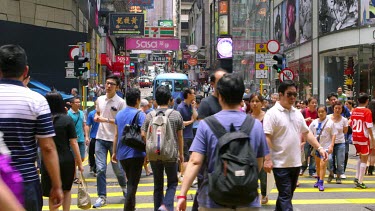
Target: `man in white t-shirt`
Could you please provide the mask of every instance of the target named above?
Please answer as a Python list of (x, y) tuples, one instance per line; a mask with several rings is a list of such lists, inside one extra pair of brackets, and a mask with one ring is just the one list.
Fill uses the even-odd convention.
[(301, 160), (300, 139), (301, 135), (316, 149), (317, 149), (324, 160), (329, 156), (313, 135), (308, 129), (301, 112), (293, 107), (297, 97), (296, 84), (292, 81), (285, 81), (279, 85), (278, 91), (280, 99), (272, 108), (268, 110), (264, 118), (263, 123), (264, 131), (266, 135), (267, 142), (271, 151), (270, 155), (271, 159), (265, 159), (264, 166), (265, 171), (269, 173), (273, 169), (276, 185), (279, 193), (276, 203), (276, 210), (293, 210), (292, 201), (294, 191), (298, 180), (299, 170), (302, 164)]
[[(98, 208), (106, 205), (106, 179), (107, 159), (108, 151), (112, 157), (113, 142), (115, 135), (115, 117), (118, 112), (126, 107), (125, 101), (116, 94), (116, 90), (117, 90), (120, 84), (120, 79), (116, 76), (107, 76), (105, 87), (106, 91), (106, 95), (101, 96), (97, 98), (96, 105), (96, 113), (94, 119), (95, 122), (100, 122), (96, 138), (95, 149), (95, 159), (97, 170), (97, 190), (99, 198), (96, 201), (93, 206), (94, 208)], [(118, 163), (111, 162), (113, 170), (116, 176), (125, 196), (126, 185), (126, 181), (125, 176), (123, 171), (120, 167)]]

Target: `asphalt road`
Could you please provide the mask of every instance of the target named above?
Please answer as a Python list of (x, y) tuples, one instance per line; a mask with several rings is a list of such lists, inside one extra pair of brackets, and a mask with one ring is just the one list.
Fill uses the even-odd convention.
[[(365, 176), (364, 183), (369, 187), (366, 189), (356, 189), (353, 182), (355, 175), (354, 166), (358, 157), (355, 157), (355, 147), (351, 145), (349, 157), (349, 161), (346, 173), (347, 179), (343, 179), (343, 184), (337, 184), (333, 183), (329, 184), (325, 183), (325, 192), (319, 192), (317, 188), (313, 188), (316, 179), (308, 177), (307, 173), (299, 178), (300, 185), (295, 192), (293, 200), (294, 209), (304, 211), (344, 211), (375, 210), (375, 176)], [(110, 164), (107, 169), (107, 205), (99, 209), (108, 211), (117, 210), (123, 210), (124, 198)], [(144, 171), (143, 171), (137, 193), (137, 210), (148, 211), (153, 210), (153, 180), (152, 176), (146, 176)], [(96, 191), (96, 179), (89, 171), (89, 167), (86, 159), (85, 163), (85, 170), (84, 174), (88, 183), (89, 192), (91, 196), (92, 205), (97, 198)], [(277, 196), (277, 191), (275, 187), (269, 196), (269, 203), (261, 208), (261, 210), (274, 210)], [(72, 201), (71, 210), (81, 210), (76, 206), (77, 200), (77, 185), (73, 184), (72, 195)], [(189, 192), (188, 201), (189, 211), (190, 209), (195, 189), (193, 188)], [(142, 98), (151, 95), (151, 88), (142, 88)], [(43, 210), (48, 210), (48, 199), (45, 197)], [(176, 194), (179, 194), (179, 186)]]

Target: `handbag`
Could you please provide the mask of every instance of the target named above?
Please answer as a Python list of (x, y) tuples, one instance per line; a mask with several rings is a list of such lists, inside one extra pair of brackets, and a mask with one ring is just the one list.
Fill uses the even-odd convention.
[(89, 194), (87, 190), (87, 184), (84, 177), (82, 172), (80, 172), (79, 175), (81, 182), (82, 183), (78, 184), (77, 204), (77, 207), (81, 209), (86, 210), (91, 208), (91, 199)]
[(146, 145), (141, 136), (141, 128), (140, 128), (138, 120), (139, 114), (142, 111), (138, 111), (133, 119), (131, 124), (126, 124), (122, 134), (121, 140), (123, 143), (123, 144), (139, 151), (144, 152), (146, 151)]
[[(324, 124), (322, 129), (320, 133), (317, 138), (318, 142), (320, 141), (320, 135), (322, 134), (325, 127), (328, 121), (328, 119)], [(310, 151), (311, 153), (310, 154), (311, 156), (315, 156), (316, 154), (316, 149), (314, 149), (311, 145)]]

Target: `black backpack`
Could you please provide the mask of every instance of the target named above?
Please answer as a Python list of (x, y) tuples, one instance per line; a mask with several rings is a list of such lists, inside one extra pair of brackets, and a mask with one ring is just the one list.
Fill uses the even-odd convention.
[(218, 143), (215, 150), (215, 160), (213, 172), (208, 174), (208, 182), (209, 188), (208, 192), (211, 199), (216, 203), (223, 206), (230, 207), (245, 206), (251, 204), (258, 195), (258, 168), (256, 155), (251, 146), (249, 136), (255, 121), (253, 118), (248, 115), (245, 120), (240, 129), (241, 130), (236, 131), (232, 123), (228, 133), (225, 129), (215, 117), (211, 116), (204, 119), (215, 135), (218, 139)]

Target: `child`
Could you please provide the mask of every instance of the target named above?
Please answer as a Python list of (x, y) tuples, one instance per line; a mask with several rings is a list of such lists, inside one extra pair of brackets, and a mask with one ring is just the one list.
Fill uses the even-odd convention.
[[(326, 106), (318, 106), (318, 119), (313, 120), (309, 127), (310, 130), (314, 135), (320, 143), (321, 146), (330, 154), (332, 153), (335, 140), (336, 136), (336, 132), (333, 121), (329, 118), (327, 118)], [(315, 152), (316, 167), (318, 178), (317, 176), (317, 181), (314, 185), (314, 187), (319, 189), (319, 191), (324, 191), (324, 179), (328, 160), (321, 159), (319, 152)]]
[(352, 110), (352, 115), (350, 119), (350, 125), (352, 129), (353, 144), (355, 145), (356, 149), (360, 159), (358, 160), (356, 168), (356, 175), (354, 181), (356, 187), (364, 189), (368, 187), (363, 183), (363, 179), (365, 174), (368, 157), (371, 148), (375, 147), (373, 134), (372, 131), (373, 124), (372, 117), (372, 113), (370, 109), (366, 108), (369, 102), (369, 96), (365, 93), (360, 93), (358, 99), (359, 106)]

